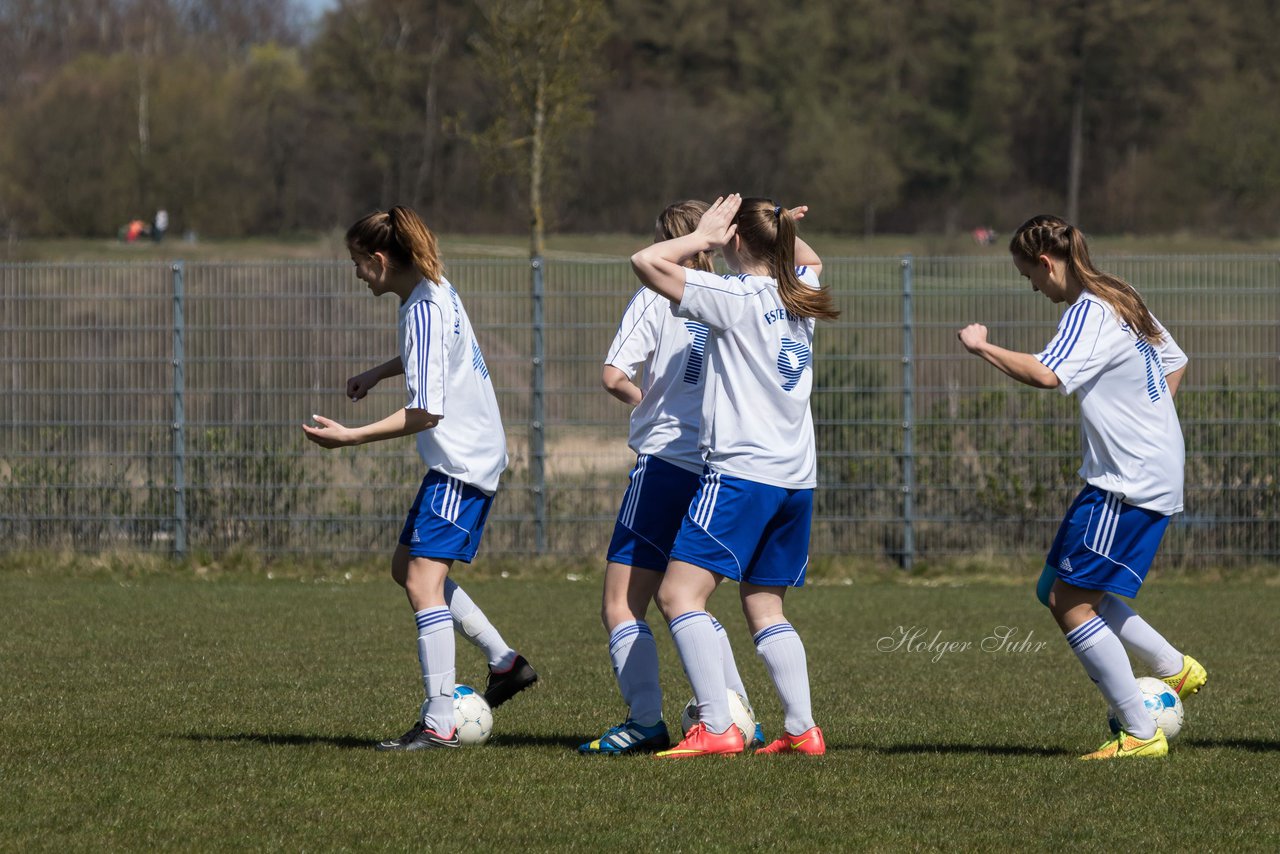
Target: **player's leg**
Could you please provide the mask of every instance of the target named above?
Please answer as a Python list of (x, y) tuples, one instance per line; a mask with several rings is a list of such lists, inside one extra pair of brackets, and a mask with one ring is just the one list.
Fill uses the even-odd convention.
[(1109, 593), (1102, 597), (1098, 607), (1098, 613), (1120, 639), (1125, 649), (1149, 667), (1155, 676), (1170, 685), (1182, 700), (1197, 692), (1207, 682), (1207, 673), (1198, 661), (1176, 649), (1153, 627), (1118, 596)]
[(485, 696), (491, 707), (496, 708), (516, 693), (537, 681), (537, 675), (526, 659), (510, 646), (466, 592), (451, 578), (446, 578), (444, 594), (455, 629), (486, 655), (489, 673)]
[(817, 755), (825, 754), (825, 744), (822, 732), (813, 719), (806, 653), (801, 638), (786, 618), (783, 609), (786, 587), (762, 586), (743, 581), (740, 591), (743, 610), (759, 656), (764, 663), (777, 692), (784, 711), (784, 735), (756, 752), (761, 754), (794, 753)]
[(1167, 743), (1147, 711), (1127, 654), (1122, 644), (1096, 610), (1104, 591), (1071, 586), (1059, 579), (1050, 593), (1050, 609), (1073, 651), (1119, 721), (1123, 730), (1115, 740), (1106, 742), (1098, 751), (1081, 758), (1115, 758), (1125, 755), (1163, 755), (1167, 750)]
[[(754, 711), (745, 685), (738, 669), (735, 656), (727, 632), (719, 621), (713, 615), (712, 620), (721, 644), (721, 653), (725, 682), (727, 690), (737, 693), (742, 699), (748, 710), (752, 711), (754, 718)], [(751, 743), (760, 744), (764, 739), (762, 725), (756, 721), (753, 733), (748, 733)]]
[(425, 696), (418, 720), (410, 730), (400, 737), (382, 742), (377, 747), (383, 750), (413, 750), (437, 747), (457, 747), (452, 699), (455, 679), (455, 651), (452, 620), (444, 600), (444, 582), (453, 560), (411, 556), (408, 546), (401, 544), (397, 549), (392, 562), (392, 576), (404, 589), (413, 611), (418, 635), (417, 645)]
[(646, 619), (649, 602), (654, 598), (663, 576), (661, 572), (610, 561), (606, 567), (602, 604), (602, 622), (608, 634), (609, 655), (621, 694), (628, 707), (628, 717), (624, 722), (607, 730), (601, 737), (578, 747), (580, 752), (613, 754), (666, 749), (670, 743), (668, 731), (662, 717), (662, 693), (659, 680), (657, 649), (655, 639)]
[(724, 576), (681, 560), (673, 560), (668, 566), (656, 598), (657, 605), (667, 619), (677, 651), (694, 693), (698, 721), (675, 747), (657, 754), (659, 758), (668, 759), (739, 753), (743, 751), (743, 740), (733, 720), (728, 701), (720, 643), (710, 614), (705, 610), (707, 601)]

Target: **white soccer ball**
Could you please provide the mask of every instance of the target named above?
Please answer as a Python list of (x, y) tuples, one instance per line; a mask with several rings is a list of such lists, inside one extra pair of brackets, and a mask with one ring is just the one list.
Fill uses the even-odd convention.
[[(1136, 680), (1143, 695), (1144, 705), (1158, 728), (1162, 730), (1168, 740), (1173, 740), (1181, 730), (1184, 718), (1184, 707), (1175, 690), (1159, 679), (1152, 677), (1141, 677)], [(1113, 733), (1118, 733), (1121, 727), (1115, 712), (1111, 710), (1108, 717), (1108, 725)]]
[(493, 723), (492, 711), (485, 698), (466, 685), (456, 685), (453, 696), (455, 719), (458, 739), (463, 746), (483, 745), (491, 735)]
[[(741, 695), (731, 689), (727, 689), (729, 705), (732, 718), (743, 737), (744, 747), (753, 746), (756, 724), (753, 711)], [(681, 723), (682, 729), (685, 734), (698, 722), (698, 711), (696, 697), (687, 703), (682, 712)]]

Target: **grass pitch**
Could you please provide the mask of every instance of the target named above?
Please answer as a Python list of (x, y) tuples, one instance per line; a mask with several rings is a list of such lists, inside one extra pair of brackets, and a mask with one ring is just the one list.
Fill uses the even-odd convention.
[[(969, 850), (1193, 848), (1276, 850), (1275, 781), (1280, 778), (1279, 687), (1271, 677), (1280, 586), (1265, 579), (1215, 584), (1155, 578), (1137, 604), (1143, 614), (1210, 669), (1209, 687), (1188, 702), (1186, 726), (1167, 760), (1083, 764), (1075, 757), (1103, 741), (1106, 710), (1026, 582), (862, 583), (812, 586), (789, 596), (789, 615), (807, 644), (816, 713), (831, 751), (824, 759), (743, 757), (667, 763), (644, 757), (579, 757), (574, 748), (623, 716), (597, 620), (599, 581), (459, 580), (541, 673), (542, 683), (497, 711), (494, 740), (483, 747), (444, 753), (380, 754), (369, 743), (407, 729), (420, 699), (412, 617), (391, 581), (326, 583), (245, 578), (204, 581), (173, 575), (71, 578), (9, 570), (0, 575), (9, 628), (0, 638), (0, 783), (0, 850), (795, 850), (928, 849)], [(736, 643), (737, 659), (768, 736), (781, 727), (779, 705), (736, 611), (735, 590), (725, 588), (711, 602)], [(690, 692), (665, 631), (658, 631), (668, 720), (675, 722)], [(458, 681), (483, 685), (484, 664), (476, 650), (458, 640)]]

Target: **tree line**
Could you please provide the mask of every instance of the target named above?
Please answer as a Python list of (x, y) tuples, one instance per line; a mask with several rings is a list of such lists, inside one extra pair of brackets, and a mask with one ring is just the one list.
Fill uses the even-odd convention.
[(165, 207), (175, 230), (222, 237), (294, 234), (344, 225), (363, 212), (395, 203), (411, 204), (442, 232), (520, 232), (541, 216), (553, 231), (645, 231), (668, 201), (734, 190), (812, 206), (820, 229), (847, 233), (954, 231), (987, 224), (1008, 229), (1030, 212), (1062, 212), (1094, 232), (1150, 233), (1184, 229), (1248, 236), (1280, 231), (1280, 109), (1280, 5), (1272, 0), (1041, 0), (794, 0), (389, 0), (343, 0), (316, 20), (295, 3), (272, 0), (0, 0), (0, 228), (15, 237), (113, 235), (122, 223)]

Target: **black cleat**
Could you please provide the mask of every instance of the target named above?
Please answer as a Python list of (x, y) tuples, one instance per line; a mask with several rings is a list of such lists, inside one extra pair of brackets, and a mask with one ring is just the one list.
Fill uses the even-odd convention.
[(539, 679), (537, 674), (522, 655), (517, 655), (510, 669), (499, 673), (491, 671), (484, 696), (491, 709), (495, 709), (521, 691), (533, 685)]
[(419, 721), (408, 731), (398, 738), (386, 740), (377, 744), (376, 749), (382, 751), (388, 751), (399, 750), (406, 751), (437, 748), (456, 748), (461, 745), (455, 729), (448, 738), (442, 737)]

